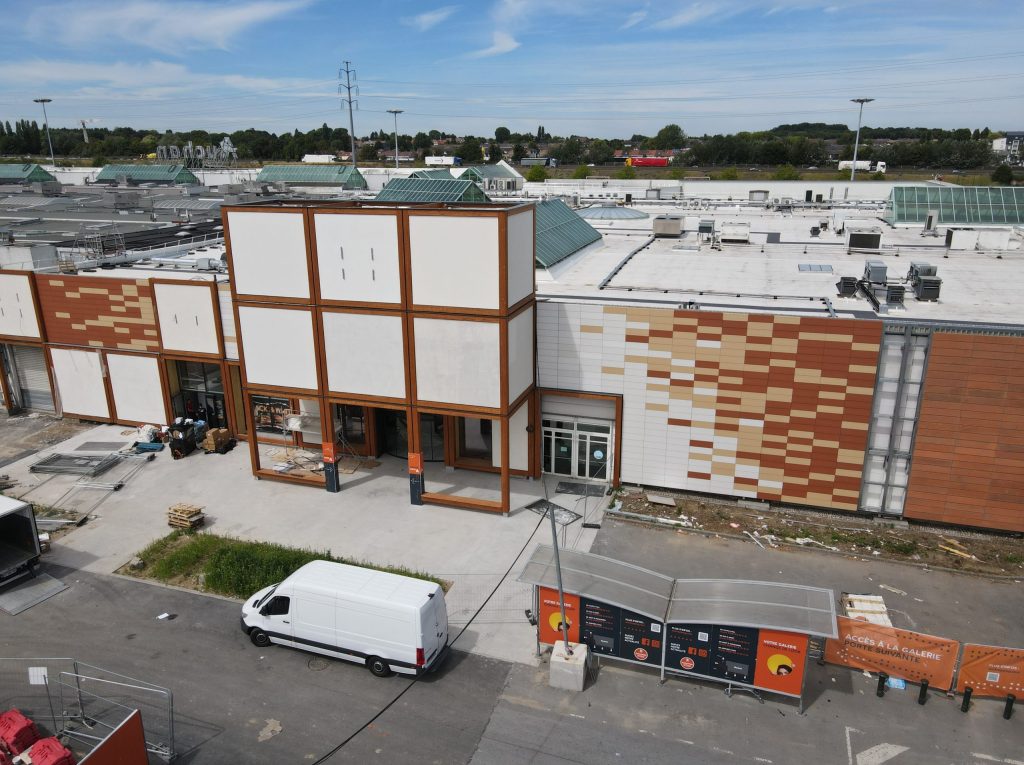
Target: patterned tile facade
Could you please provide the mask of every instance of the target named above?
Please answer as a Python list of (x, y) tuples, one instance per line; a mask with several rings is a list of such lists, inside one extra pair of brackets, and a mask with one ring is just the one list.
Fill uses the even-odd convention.
[(623, 394), (622, 481), (856, 511), (881, 337), (881, 322), (873, 321), (547, 302), (538, 305), (539, 382), (543, 387)]
[(101, 277), (36, 275), (39, 298), (47, 333), (47, 340), (51, 343), (125, 350), (158, 351), (160, 346), (152, 291), (148, 280), (126, 280)]
[(909, 518), (1014, 531), (1024, 531), (1024, 337), (955, 334), (936, 332), (933, 336), (914, 448), (904, 515)]

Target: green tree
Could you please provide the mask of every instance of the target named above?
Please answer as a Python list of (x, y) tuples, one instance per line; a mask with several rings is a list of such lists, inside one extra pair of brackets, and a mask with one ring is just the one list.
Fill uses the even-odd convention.
[(549, 177), (545, 167), (538, 165), (533, 165), (526, 174), (526, 180), (532, 182), (543, 182)]
[(429, 150), (432, 146), (432, 140), (429, 135), (423, 132), (418, 132), (413, 139), (413, 146), (415, 150), (422, 151)]
[(991, 180), (995, 183), (1002, 185), (1011, 185), (1014, 180), (1013, 170), (1006, 164), (1001, 164), (991, 173)]
[(358, 157), (359, 161), (370, 162), (376, 162), (379, 158), (378, 149), (374, 142), (368, 141), (359, 146)]
[(739, 180), (739, 173), (735, 167), (729, 167), (724, 169), (716, 175), (718, 180)]
[(576, 179), (584, 179), (588, 177), (592, 172), (592, 168), (585, 165), (579, 165), (575, 170), (572, 177)]
[(614, 150), (607, 140), (595, 139), (589, 144), (586, 154), (587, 161), (595, 165), (600, 165), (607, 164), (614, 156)]
[(483, 161), (483, 155), (481, 146), (478, 140), (472, 137), (466, 137), (458, 149), (458, 154), (466, 164), (479, 163)]
[(512, 160), (513, 164), (519, 164), (526, 155), (526, 150), (521, 143), (517, 143), (513, 146), (512, 153)]
[(800, 180), (800, 174), (794, 166), (789, 164), (784, 164), (777, 168), (772, 177), (776, 180)]
[(666, 150), (682, 148), (685, 138), (685, 134), (679, 125), (675, 124), (669, 124), (661, 129), (650, 142), (653, 148), (657, 149)]
[(509, 141), (511, 136), (511, 131), (506, 127), (499, 127), (495, 129), (494, 137), (496, 141), (500, 143), (505, 143)]
[(488, 147), (488, 163), (495, 164), (503, 159), (503, 154), (500, 145), (496, 142), (491, 142)]
[(617, 172), (614, 177), (618, 179), (625, 179), (627, 180), (636, 178), (636, 170), (631, 166), (626, 166)]

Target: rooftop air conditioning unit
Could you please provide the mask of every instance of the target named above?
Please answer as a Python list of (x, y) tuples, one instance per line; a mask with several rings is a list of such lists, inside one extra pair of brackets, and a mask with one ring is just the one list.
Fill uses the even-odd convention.
[(839, 297), (852, 297), (856, 295), (858, 287), (858, 280), (856, 277), (848, 276), (842, 276), (836, 285), (837, 290)]
[(865, 261), (865, 266), (863, 279), (874, 284), (885, 284), (887, 280), (887, 265), (882, 261), (875, 260)]
[(888, 304), (902, 305), (904, 303), (905, 291), (905, 287), (902, 285), (887, 285), (885, 295), (887, 305)]
[(936, 276), (931, 275), (927, 276), (921, 276), (914, 285), (914, 291), (916, 296), (919, 301), (937, 301), (939, 298), (942, 280)]
[(911, 262), (907, 278), (913, 285), (920, 277), (929, 276), (936, 276), (937, 272), (937, 267), (931, 264), (924, 262)]

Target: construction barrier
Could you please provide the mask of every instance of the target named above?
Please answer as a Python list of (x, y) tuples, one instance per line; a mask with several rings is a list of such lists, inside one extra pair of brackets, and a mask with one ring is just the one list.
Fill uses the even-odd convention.
[(840, 616), (837, 618), (838, 638), (826, 640), (825, 660), (830, 663), (876, 672), (918, 683), (927, 680), (931, 687), (947, 690), (952, 688), (960, 645), (957, 641)]
[(1024, 649), (997, 647), (975, 644), (964, 644), (956, 690), (962, 694), (967, 687), (971, 688), (974, 695), (1004, 698), (1009, 695), (1024, 696)]

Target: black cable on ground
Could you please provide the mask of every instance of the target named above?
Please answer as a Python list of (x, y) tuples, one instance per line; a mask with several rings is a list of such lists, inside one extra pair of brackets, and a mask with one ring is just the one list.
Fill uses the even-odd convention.
[[(421, 677), (416, 677), (371, 718), (330, 751), (312, 763), (315, 765), (320, 765), (330, 759), (356, 737), (376, 721), (396, 703), (419, 681)], [(449, 648), (453, 646), (478, 616), (510, 574), (512, 570), (533, 539), (541, 524), (547, 516), (541, 515), (534, 530), (530, 535), (517, 555), (501, 578), (479, 607), (472, 615), (453, 640), (448, 644)]]

